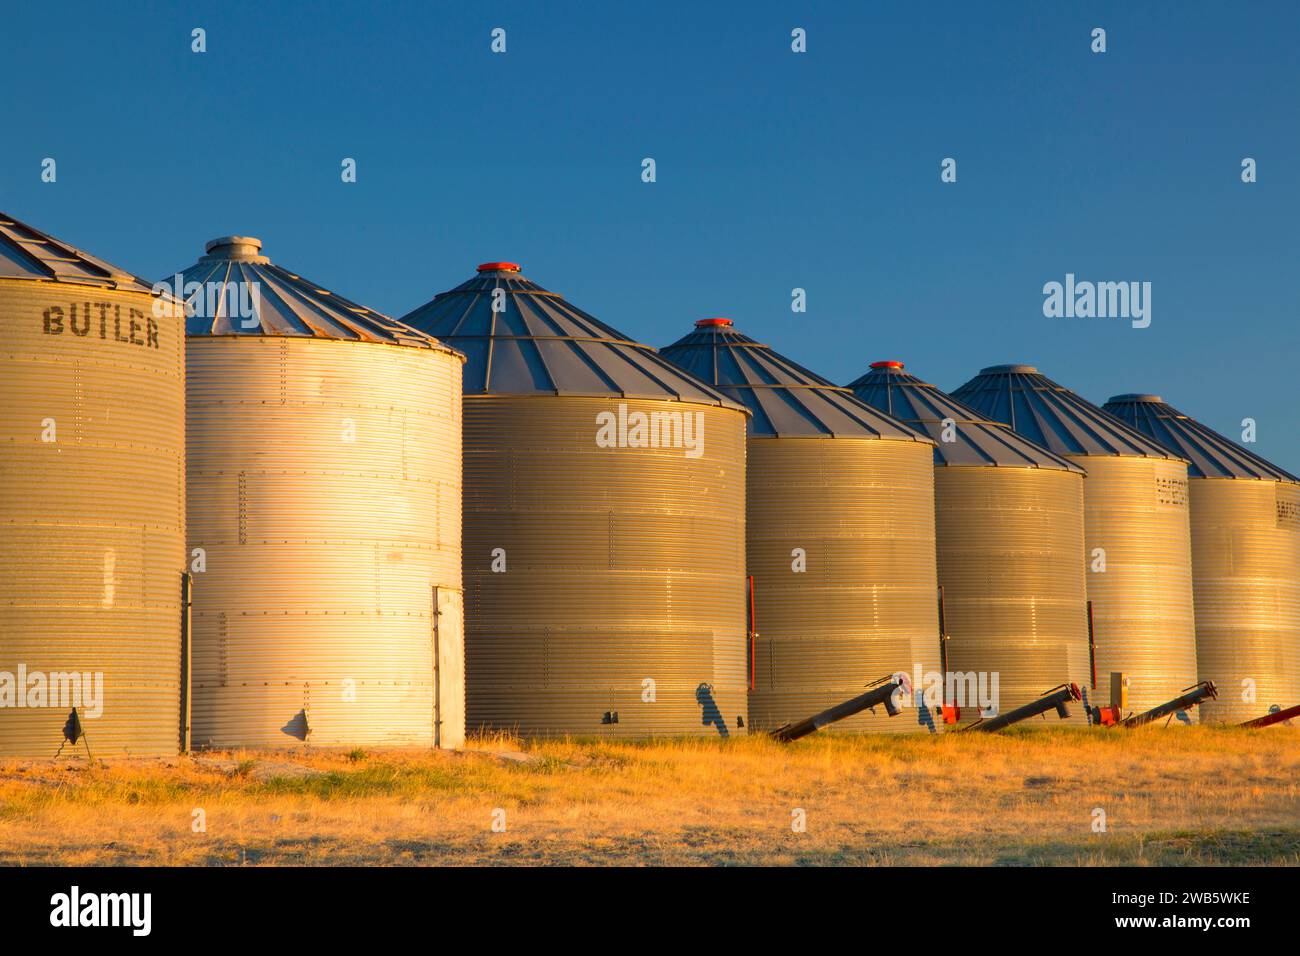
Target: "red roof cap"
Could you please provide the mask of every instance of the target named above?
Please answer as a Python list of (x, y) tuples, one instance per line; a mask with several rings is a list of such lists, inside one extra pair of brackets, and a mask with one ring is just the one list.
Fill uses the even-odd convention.
[(721, 327), (729, 327), (733, 326), (733, 321), (728, 318), (720, 318), (707, 318), (698, 320), (694, 323), (696, 328)]
[(870, 368), (881, 368), (904, 369), (904, 363), (900, 361), (887, 360), (885, 361), (879, 361), (870, 363)]
[(477, 272), (481, 273), (495, 271), (520, 272), (521, 268), (517, 263), (507, 262), (486, 262), (477, 266)]

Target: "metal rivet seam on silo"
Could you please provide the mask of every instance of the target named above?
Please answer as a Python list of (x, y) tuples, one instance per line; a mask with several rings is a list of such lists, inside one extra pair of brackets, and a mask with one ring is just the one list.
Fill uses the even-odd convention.
[(0, 462), (0, 756), (52, 757), (64, 742), (63, 727), (76, 705), (88, 747), (94, 756), (174, 754), (180, 749), (182, 577), (185, 568), (183, 342), (180, 304), (153, 292), (150, 284), (25, 224), (0, 213)]
[[(744, 566), (745, 453), (743, 408), (664, 361), (654, 352), (522, 276), (515, 264), (495, 262), (481, 265), (476, 276), (402, 318), (465, 352), (465, 579), (467, 591), (467, 706), (469, 727), (539, 736), (731, 735), (747, 732)], [(632, 430), (643, 421), (691, 424), (691, 435), (670, 430), (659, 447), (644, 447), (648, 432)], [(686, 446), (701, 430), (705, 441), (697, 450)]]
[[(749, 408), (746, 530), (748, 571), (753, 577), (757, 629), (750, 711), (755, 729), (770, 730), (807, 717), (861, 693), (868, 682), (901, 670), (921, 689), (924, 675), (939, 671), (936, 589), (932, 440), (858, 400), (852, 394), (735, 329), (730, 319), (699, 319), (694, 331), (660, 350), (660, 355)], [(834, 726), (837, 732), (938, 732), (942, 724), (937, 710), (914, 698), (899, 716), (890, 718), (882, 708), (863, 712)]]
[[(1098, 687), (1108, 686), (1110, 672), (1123, 672), (1129, 680), (1129, 707), (1139, 713), (1172, 699), (1197, 681), (1195, 630), (1192, 587), (1187, 461), (1028, 365), (991, 366), (952, 393), (953, 397), (991, 418), (1003, 422), (1036, 443), (1085, 467), (1088, 476), (1084, 484), (1086, 582), (1093, 609)], [(1179, 718), (1193, 724), (1200, 718), (1194, 709)]]
[[(1031, 442), (999, 422), (992, 421), (907, 371), (900, 362), (877, 362), (849, 386), (859, 398), (935, 438), (934, 458), (938, 573), (943, 592), (948, 668), (953, 675), (963, 723), (979, 718), (980, 710), (970, 698), (970, 673), (991, 687), (991, 675), (997, 674), (999, 714), (1028, 703), (1058, 684), (1076, 682), (1090, 699), (1096, 697), (1091, 687), (1084, 572), (1084, 471), (1080, 466)], [(1074, 707), (1069, 722), (1087, 724), (1084, 707)]]
[(464, 737), (462, 603), (460, 560), (462, 356), (439, 342), (271, 263), (255, 238), (231, 236), (209, 242), (206, 255), (180, 274), (192, 312), (187, 320), (189, 509), (189, 546), (196, 559), (193, 614), (193, 744), (206, 747), (274, 746), (461, 745)]
[(1198, 678), (1216, 682), (1219, 698), (1200, 705), (1201, 718), (1208, 722), (1241, 723), (1300, 703), (1300, 479), (1174, 408), (1155, 395), (1131, 393), (1110, 398), (1104, 409), (1189, 460), (1189, 494)]

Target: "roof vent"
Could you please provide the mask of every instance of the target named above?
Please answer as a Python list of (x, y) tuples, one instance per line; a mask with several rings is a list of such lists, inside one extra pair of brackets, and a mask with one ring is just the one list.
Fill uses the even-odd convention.
[(518, 273), (522, 270), (519, 264), (510, 262), (498, 261), (500, 262), (487, 262), (479, 264), (476, 268), (477, 273), (494, 272), (509, 272)]
[(707, 318), (698, 320), (694, 323), (696, 328), (727, 327), (733, 327), (733, 322), (730, 318)]
[(901, 361), (885, 360), (870, 363), (870, 368), (903, 369), (905, 364)]
[(261, 240), (254, 237), (232, 235), (215, 238), (205, 244), (206, 259), (254, 260), (263, 258), (260, 252), (262, 245)]

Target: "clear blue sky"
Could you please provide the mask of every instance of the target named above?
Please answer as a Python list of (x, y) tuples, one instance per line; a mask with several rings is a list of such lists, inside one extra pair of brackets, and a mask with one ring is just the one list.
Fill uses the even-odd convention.
[[(7, 87), (1, 100), (0, 208), (140, 274), (156, 278), (194, 262), (206, 239), (233, 232), (261, 236), (272, 259), (369, 306), (397, 316), (466, 278), (483, 259), (518, 260), (527, 275), (640, 340), (663, 346), (703, 316), (730, 315), (739, 327), (839, 383), (853, 379), (872, 359), (895, 358), (947, 389), (989, 364), (1026, 361), (1098, 403), (1117, 392), (1152, 391), (1235, 438), (1245, 416), (1259, 421), (1258, 452), (1300, 473), (1300, 267), (1300, 3), (512, 3), (308, 4), (226, 3), (29, 5), (5, 10)], [(1117, 320), (1044, 318), (1041, 287), (1070, 271), (1082, 279), (1153, 282), (1153, 323), (1143, 331)], [(958, 183), (939, 182), (942, 158), (958, 159)], [(58, 160), (58, 183), (40, 183), (41, 159)], [(790, 29), (807, 29), (808, 53), (790, 52)], [(807, 289), (808, 313), (790, 312), (791, 288)], [(1108, 52), (1090, 53), (1092, 27), (1107, 29)], [(1240, 161), (1257, 159), (1259, 183), (1241, 183)], [(358, 160), (358, 183), (340, 182), (342, 158)], [(208, 53), (191, 53), (191, 28), (206, 28)], [(491, 54), (489, 32), (506, 28), (507, 54)], [(641, 159), (656, 159), (658, 182), (641, 183)]]

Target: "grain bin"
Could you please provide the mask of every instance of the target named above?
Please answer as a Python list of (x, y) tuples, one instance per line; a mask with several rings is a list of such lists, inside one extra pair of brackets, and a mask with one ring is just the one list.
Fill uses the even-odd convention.
[(465, 576), (467, 591), (467, 703), (470, 727), (544, 735), (735, 734), (747, 720), (744, 575), (745, 409), (662, 359), (653, 348), (635, 342), (521, 275), (517, 264), (484, 263), (475, 277), (406, 315), (404, 320), (467, 353), (465, 409)]
[(341, 297), (270, 262), (257, 239), (233, 236), (209, 241), (206, 255), (175, 278), (187, 302), (189, 538), (195, 582), (193, 612), (193, 740), (200, 747), (389, 745), (458, 746), (463, 740), (463, 622), (460, 569), (461, 441), (460, 387), (463, 357), (430, 337)]
[(166, 296), (154, 295), (149, 283), (0, 213), (0, 489), (0, 756), (52, 757), (63, 742), (63, 725), (76, 705), (92, 754), (174, 755), (181, 745), (182, 583), (185, 569), (183, 347), (179, 306)]
[[(943, 588), (948, 671), (954, 675), (950, 698), (959, 703), (963, 721), (979, 717), (978, 694), (970, 694), (971, 685), (991, 688), (997, 674), (997, 711), (1002, 714), (1028, 703), (1062, 682), (1077, 683), (1089, 699), (1096, 696), (1091, 686), (1084, 566), (1084, 468), (1027, 440), (1003, 424), (987, 418), (905, 370), (901, 362), (880, 361), (849, 386), (860, 399), (929, 434), (935, 440), (934, 467), (939, 585)], [(1084, 708), (1073, 709), (1071, 722), (1087, 723)]]
[[(757, 632), (752, 651), (753, 685), (749, 707), (755, 729), (769, 730), (800, 720), (862, 693), (866, 683), (900, 670), (912, 677), (918, 691), (924, 674), (938, 670), (939, 657), (936, 594), (932, 441), (734, 328), (729, 318), (696, 321), (694, 331), (659, 351), (662, 356), (749, 409), (746, 526), (748, 570), (753, 577)], [(893, 720), (881, 709), (865, 711), (837, 725), (835, 729), (862, 732), (936, 731), (941, 723), (921, 699)]]
[(1150, 394), (1129, 394), (1113, 397), (1103, 408), (1188, 460), (1193, 583), (1199, 678), (1216, 682), (1220, 697), (1199, 707), (1203, 721), (1240, 723), (1300, 703), (1300, 480)]
[[(1083, 486), (1087, 592), (1093, 606), (1096, 666), (1099, 688), (1108, 688), (1110, 672), (1125, 672), (1129, 681), (1129, 709), (1139, 713), (1171, 699), (1197, 681), (1186, 460), (1026, 365), (1002, 365), (985, 369), (951, 395), (978, 412), (1006, 424), (1034, 442), (1085, 467), (1088, 476)], [(1187, 719), (1195, 723), (1195, 712), (1187, 712)]]

